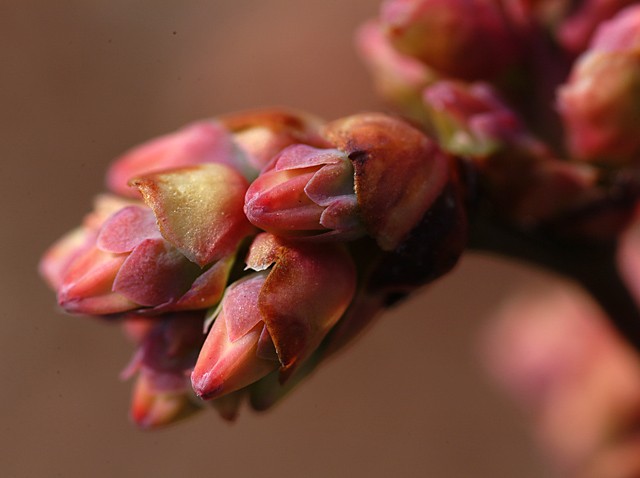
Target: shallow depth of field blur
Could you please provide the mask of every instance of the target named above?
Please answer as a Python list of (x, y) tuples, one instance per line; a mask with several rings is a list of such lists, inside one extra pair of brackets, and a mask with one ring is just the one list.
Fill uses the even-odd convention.
[(0, 7), (0, 74), (2, 211), (0, 360), (0, 475), (9, 477), (164, 476), (358, 477), (417, 476), (441, 477), (540, 478), (548, 475), (527, 432), (525, 417), (485, 378), (480, 365), (478, 339), (493, 309), (510, 293), (527, 288), (554, 287), (548, 276), (506, 261), (466, 255), (454, 273), (385, 315), (359, 342), (330, 362), (274, 410), (265, 414), (243, 413), (231, 427), (211, 411), (159, 432), (140, 432), (127, 419), (130, 384), (119, 381), (118, 373), (128, 362), (132, 348), (118, 329), (86, 318), (66, 316), (56, 309), (54, 295), (37, 275), (36, 264), (45, 247), (76, 224), (90, 208), (93, 194), (102, 189), (103, 175), (110, 160), (129, 147), (196, 119), (259, 106), (284, 105), (309, 111), (329, 119), (361, 111), (386, 108), (375, 97), (369, 79), (351, 44), (354, 28), (377, 12), (379, 0), (304, 2), (297, 0), (110, 0), (9, 0)]

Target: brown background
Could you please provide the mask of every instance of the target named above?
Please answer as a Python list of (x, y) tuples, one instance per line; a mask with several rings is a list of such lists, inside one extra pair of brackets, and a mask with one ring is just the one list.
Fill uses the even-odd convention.
[(376, 101), (365, 72), (350, 46), (354, 26), (377, 11), (377, 0), (194, 0), (177, 2), (154, 0), (4, 0), (0, 6), (1, 190), (0, 367), (0, 475), (4, 477), (222, 476), (301, 477), (446, 477), (538, 478), (546, 475), (527, 434), (524, 417), (482, 375), (476, 339), (493, 307), (511, 291), (544, 279), (514, 265), (479, 257), (466, 257), (455, 273), (385, 316), (358, 344), (331, 362), (274, 411), (260, 416), (246, 411), (235, 425), (229, 427), (212, 412), (164, 431), (145, 434), (128, 423), (129, 384), (118, 381), (119, 370), (127, 363), (131, 349), (118, 330), (85, 318), (67, 317), (56, 310), (54, 296), (35, 274), (38, 257), (53, 240), (75, 225), (89, 208), (92, 196), (102, 188), (102, 176), (111, 158), (132, 145), (198, 118), (264, 105), (288, 105), (331, 118), (363, 110), (385, 108)]

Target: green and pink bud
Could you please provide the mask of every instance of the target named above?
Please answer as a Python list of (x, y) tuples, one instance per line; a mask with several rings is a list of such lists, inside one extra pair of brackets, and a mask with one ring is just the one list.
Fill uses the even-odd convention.
[(254, 231), (241, 211), (248, 182), (232, 168), (218, 164), (209, 164), (150, 175), (134, 180), (148, 205), (138, 203), (123, 207), (97, 223), (97, 227), (87, 227), (65, 238), (44, 256), (42, 270), (57, 291), (60, 305), (68, 312), (95, 315), (108, 315), (127, 311), (151, 309), (155, 311), (201, 309), (215, 305), (222, 295), (236, 251), (241, 241)]
[(282, 381), (287, 380), (299, 365), (309, 358), (346, 310), (354, 295), (356, 283), (355, 268), (349, 255), (341, 245), (333, 243), (309, 243), (291, 242), (264, 232), (255, 238), (247, 258), (247, 266), (256, 272), (230, 285), (214, 316), (215, 320), (203, 346), (191, 377), (194, 390), (203, 399), (217, 398), (241, 389), (278, 370)]
[(640, 120), (640, 5), (622, 10), (616, 17), (600, 26), (589, 48), (577, 61), (566, 84), (559, 89), (558, 107), (565, 126), (569, 151), (576, 159), (619, 165), (636, 164), (640, 155), (640, 137), (636, 128)]

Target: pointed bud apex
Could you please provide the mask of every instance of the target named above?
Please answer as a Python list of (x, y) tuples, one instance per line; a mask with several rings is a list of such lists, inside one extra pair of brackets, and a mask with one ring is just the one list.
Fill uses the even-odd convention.
[(578, 159), (611, 163), (619, 165), (637, 163), (640, 156), (640, 136), (637, 131), (637, 125), (640, 120), (640, 6), (626, 8), (618, 16), (601, 26), (590, 48), (578, 60), (567, 83), (559, 89), (558, 107), (565, 125), (570, 152)]
[(178, 390), (165, 390), (155, 384), (153, 375), (147, 374), (140, 374), (137, 378), (134, 387), (130, 415), (133, 422), (142, 429), (153, 429), (165, 426), (192, 415), (202, 409), (190, 398), (188, 389)]
[(287, 148), (274, 159), (271, 169), (263, 173), (252, 183), (247, 192), (245, 202), (245, 213), (250, 221), (257, 227), (276, 234), (339, 238), (355, 238), (363, 234), (364, 230), (359, 220), (357, 201), (354, 189), (354, 172), (350, 159), (343, 153), (334, 149), (318, 149), (303, 145), (295, 145)]
[(192, 385), (197, 395), (205, 399), (217, 398), (245, 387), (278, 368), (279, 364), (277, 360), (260, 358), (259, 353), (260, 341), (265, 325), (258, 306), (259, 295), (266, 278), (265, 273), (257, 273), (230, 286), (224, 296), (219, 312), (201, 350), (191, 377)]

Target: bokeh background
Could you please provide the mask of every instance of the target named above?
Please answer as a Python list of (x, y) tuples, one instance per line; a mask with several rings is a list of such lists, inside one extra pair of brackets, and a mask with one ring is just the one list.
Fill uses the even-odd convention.
[(111, 159), (133, 145), (196, 119), (259, 106), (285, 105), (313, 112), (328, 119), (364, 110), (386, 109), (375, 97), (365, 71), (351, 46), (354, 27), (377, 12), (378, 0), (182, 0), (3, 0), (0, 6), (0, 176), (1, 240), (0, 304), (0, 477), (172, 477), (176, 476), (291, 477), (437, 477), (538, 478), (548, 476), (526, 428), (526, 419), (486, 378), (480, 363), (479, 339), (491, 313), (503, 298), (515, 291), (547, 283), (548, 277), (524, 267), (487, 257), (466, 256), (453, 274), (386, 314), (358, 343), (326, 365), (279, 406), (264, 415), (245, 411), (235, 425), (224, 424), (213, 411), (159, 432), (141, 432), (128, 422), (129, 383), (118, 381), (118, 374), (130, 358), (131, 347), (117, 329), (89, 319), (65, 316), (56, 309), (54, 296), (36, 275), (38, 257), (53, 240), (75, 225), (90, 208), (93, 195), (103, 188), (103, 175)]

